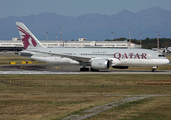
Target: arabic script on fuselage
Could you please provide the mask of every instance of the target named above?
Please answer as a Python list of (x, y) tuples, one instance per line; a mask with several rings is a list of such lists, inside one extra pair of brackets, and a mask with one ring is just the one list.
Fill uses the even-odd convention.
[(93, 51), (93, 54), (102, 54), (106, 53), (106, 51)]

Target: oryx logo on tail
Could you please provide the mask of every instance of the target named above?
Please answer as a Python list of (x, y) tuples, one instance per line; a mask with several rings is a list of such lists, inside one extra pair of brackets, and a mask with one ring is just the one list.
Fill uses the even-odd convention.
[(21, 35), (21, 38), (23, 42), (25, 50), (26, 49), (27, 49), (29, 45), (33, 45), (35, 48), (37, 45), (37, 44), (33, 37), (27, 32), (19, 26), (17, 26), (19, 31), (23, 33), (23, 35)]

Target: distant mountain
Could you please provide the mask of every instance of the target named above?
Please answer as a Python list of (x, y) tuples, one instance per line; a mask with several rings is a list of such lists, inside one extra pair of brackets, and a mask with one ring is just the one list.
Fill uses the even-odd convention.
[(129, 38), (129, 29), (131, 26), (131, 33), (133, 38), (139, 39), (140, 33), (142, 33), (142, 38), (144, 39), (148, 37), (151, 38), (157, 38), (157, 32), (158, 30), (161, 37), (171, 38), (171, 11), (165, 10), (159, 7), (154, 7), (141, 11), (137, 13), (133, 13), (127, 10), (122, 11), (117, 14), (111, 16), (99, 14), (87, 14), (80, 16), (76, 17), (72, 17), (60, 15), (53, 13), (49, 13), (45, 12), (37, 15), (24, 16), (18, 17), (13, 16), (4, 18), (0, 18), (0, 40), (9, 40), (13, 37), (19, 37), (19, 33), (15, 24), (16, 21), (24, 23), (33, 33), (40, 40), (46, 40), (46, 31), (48, 31), (48, 40), (55, 40), (55, 34), (58, 33), (58, 41), (60, 38), (60, 27), (62, 27), (62, 38), (65, 40), (72, 40), (72, 39), (76, 40), (80, 37), (88, 38), (86, 40), (100, 40), (111, 39), (111, 31), (114, 35), (114, 38), (118, 38), (122, 37)]

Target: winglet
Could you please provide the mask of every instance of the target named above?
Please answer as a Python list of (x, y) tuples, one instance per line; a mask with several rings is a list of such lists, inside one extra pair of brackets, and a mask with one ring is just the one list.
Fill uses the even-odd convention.
[(24, 24), (20, 22), (16, 22), (17, 28), (18, 28), (21, 39), (22, 39), (25, 50), (30, 49), (36, 48), (39, 47), (44, 47), (38, 40), (31, 32)]

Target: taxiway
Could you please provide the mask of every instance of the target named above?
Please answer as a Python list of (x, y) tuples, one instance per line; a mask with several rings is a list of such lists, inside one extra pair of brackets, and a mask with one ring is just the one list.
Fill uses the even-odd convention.
[(96, 72), (90, 72), (92, 71), (87, 72), (79, 71), (80, 67), (81, 66), (56, 66), (48, 64), (39, 64), (35, 65), (29, 64), (25, 64), (27, 65), (1, 65), (0, 68), (0, 74), (171, 74), (171, 70), (156, 70), (156, 72), (152, 72), (149, 70), (107, 70)]

